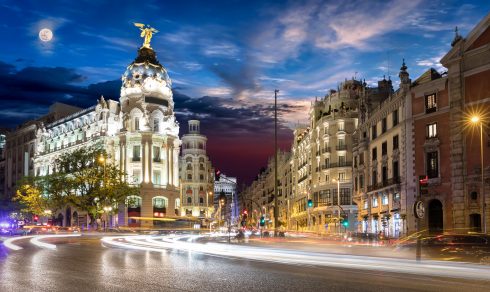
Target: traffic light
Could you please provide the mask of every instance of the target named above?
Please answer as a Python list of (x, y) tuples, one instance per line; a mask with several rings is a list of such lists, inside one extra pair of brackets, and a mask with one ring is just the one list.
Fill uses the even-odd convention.
[(349, 225), (348, 216), (346, 215), (342, 215), (341, 219), (341, 223), (346, 229)]
[(312, 208), (313, 206), (313, 201), (310, 199), (309, 198), (307, 205), (308, 203), (308, 208)]
[(260, 218), (260, 226), (265, 226), (265, 218), (266, 217), (262, 216)]
[(423, 176), (419, 176), (419, 196), (428, 195), (428, 176), (426, 175), (421, 175)]
[(33, 220), (35, 222), (37, 222), (39, 218), (38, 217), (37, 215), (34, 215)]
[(221, 173), (219, 169), (216, 169), (215, 174), (215, 181), (219, 181), (220, 179)]

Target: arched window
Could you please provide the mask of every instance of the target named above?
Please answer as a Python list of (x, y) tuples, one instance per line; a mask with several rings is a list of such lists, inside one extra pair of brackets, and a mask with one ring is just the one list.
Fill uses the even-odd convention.
[(156, 208), (166, 208), (168, 204), (168, 202), (167, 198), (163, 197), (154, 197), (153, 200), (153, 206)]
[(187, 163), (191, 163), (192, 162), (192, 158), (191, 157), (187, 157), (186, 160)]
[(189, 170), (192, 170), (192, 165), (191, 164), (187, 164), (187, 168), (185, 169)]
[(199, 160), (200, 163), (204, 163), (204, 158), (202, 157), (200, 157)]
[(202, 204), (204, 203), (204, 198), (200, 197), (199, 199), (199, 203)]
[(141, 206), (142, 198), (138, 196), (128, 196), (126, 200), (126, 205), (130, 208), (137, 208)]
[(192, 174), (188, 174), (187, 177), (188, 180), (192, 180)]
[(187, 197), (187, 203), (190, 204), (192, 203), (192, 198), (191, 197)]

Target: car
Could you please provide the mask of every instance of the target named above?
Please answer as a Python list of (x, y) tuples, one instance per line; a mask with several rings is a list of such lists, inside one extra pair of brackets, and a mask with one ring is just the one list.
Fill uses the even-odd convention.
[(27, 233), (27, 234), (32, 235), (47, 234), (51, 234), (55, 233), (55, 228), (48, 226), (34, 226), (36, 227), (32, 227)]
[(74, 227), (57, 227), (56, 230), (57, 233), (80, 233), (80, 228), (76, 226), (72, 226)]
[[(442, 234), (440, 235), (423, 237), (420, 239), (421, 249), (421, 253), (423, 257), (438, 260), (459, 261), (479, 263), (481, 264), (490, 265), (490, 236), (483, 234)], [(395, 245), (395, 249), (398, 251), (403, 252), (415, 253), (417, 245), (417, 238), (411, 238)]]

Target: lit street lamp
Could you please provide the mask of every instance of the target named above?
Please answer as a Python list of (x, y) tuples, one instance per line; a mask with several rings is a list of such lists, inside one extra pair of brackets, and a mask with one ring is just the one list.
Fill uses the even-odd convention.
[(480, 132), (480, 147), (481, 169), (481, 194), (482, 216), (481, 220), (482, 220), (483, 233), (487, 234), (486, 221), (486, 204), (484, 188), (484, 164), (483, 143), (483, 124), (481, 119), (479, 115), (475, 115), (471, 116), (470, 121), (473, 125), (479, 126)]

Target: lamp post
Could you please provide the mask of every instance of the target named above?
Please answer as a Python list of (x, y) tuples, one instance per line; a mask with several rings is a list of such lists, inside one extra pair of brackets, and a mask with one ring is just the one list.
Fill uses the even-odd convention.
[(481, 195), (482, 215), (482, 219), (481, 217), (482, 223), (483, 233), (487, 234), (486, 221), (486, 202), (485, 198), (484, 181), (484, 163), (483, 142), (483, 124), (480, 117), (476, 115), (473, 115), (470, 120), (473, 125), (475, 125), (479, 126), (480, 132), (480, 148), (481, 170)]
[(340, 220), (341, 213), (340, 200), (340, 179), (332, 179), (332, 182), (336, 182), (337, 184), (337, 206), (339, 207), (338, 214), (338, 228), (339, 234), (341, 233)]
[(224, 203), (224, 199), (220, 199), (220, 205), (219, 203), (220, 207), (219, 217), (218, 224), (218, 232), (220, 232), (220, 222), (222, 218), (222, 209), (225, 202)]

